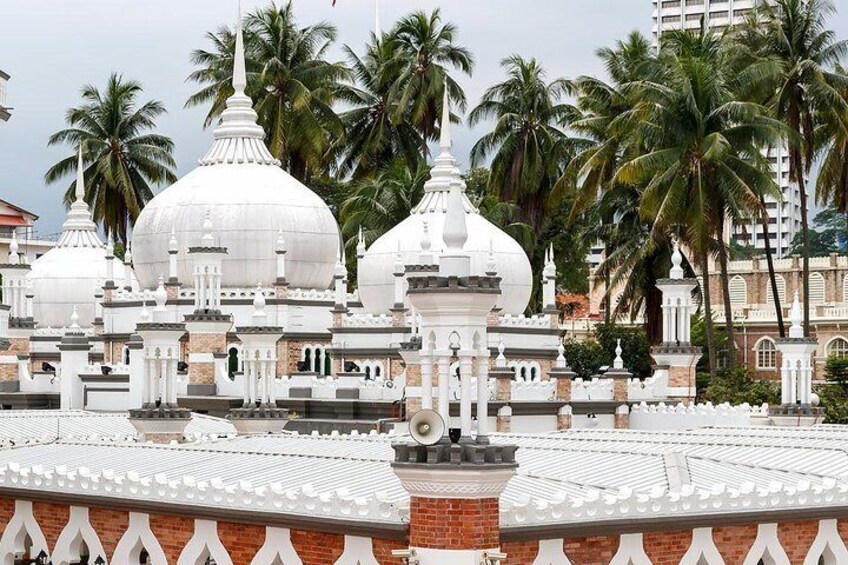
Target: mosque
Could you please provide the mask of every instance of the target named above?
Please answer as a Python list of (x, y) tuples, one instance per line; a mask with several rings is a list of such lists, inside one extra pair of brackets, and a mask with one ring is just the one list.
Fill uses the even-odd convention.
[(694, 364), (702, 352), (691, 344), (689, 322), (697, 280), (684, 277), (682, 251), (675, 249), (668, 278), (657, 283), (663, 295), (663, 343), (654, 348), (655, 372), (648, 380), (633, 379), (617, 350), (614, 365), (591, 379), (576, 378), (564, 356), (555, 299), (556, 266), (550, 251), (543, 270), (543, 311), (526, 317), (533, 273), (521, 246), (481, 216), (469, 200), (452, 150), (446, 104), (440, 144), (423, 197), (404, 221), (375, 242), (357, 246), (357, 291), (350, 294), (338, 227), (326, 203), (281, 168), (266, 147), (245, 87), (242, 34), (238, 31), (232, 94), (208, 152), (197, 168), (155, 197), (140, 215), (122, 262), (100, 237), (82, 196), (81, 158), (74, 201), (56, 247), (29, 264), (13, 240), (2, 274), (0, 322), (0, 564), (355, 565), (591, 565), (848, 564), (848, 461), (846, 428), (824, 425), (812, 388), (811, 356), (816, 342), (803, 337), (799, 300), (793, 304), (789, 337), (779, 341), (783, 398), (780, 407), (696, 405)]

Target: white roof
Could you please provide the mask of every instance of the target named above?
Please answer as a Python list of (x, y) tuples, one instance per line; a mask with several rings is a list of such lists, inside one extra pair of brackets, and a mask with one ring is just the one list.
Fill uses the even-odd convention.
[[(655, 432), (612, 430), (581, 430), (539, 435), (496, 434), (493, 442), (518, 444), (518, 471), (501, 497), (501, 521), (503, 526), (573, 524), (611, 519), (671, 516), (758, 510), (785, 510), (799, 507), (848, 506), (848, 428), (709, 428), (690, 432)], [(226, 438), (199, 443), (168, 446), (94, 440), (65, 440), (0, 449), (0, 492), (4, 485), (94, 496), (103, 493), (170, 504), (191, 505), (374, 522), (400, 524), (408, 518), (408, 497), (389, 465), (393, 457), (392, 436), (311, 436), (283, 434), (271, 436)], [(0, 437), (11, 426), (0, 412)], [(92, 426), (92, 421), (77, 417), (78, 425)]]

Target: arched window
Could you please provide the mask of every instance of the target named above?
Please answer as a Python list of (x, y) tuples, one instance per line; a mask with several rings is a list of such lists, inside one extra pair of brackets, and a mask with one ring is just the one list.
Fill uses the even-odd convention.
[(735, 275), (729, 282), (729, 293), (731, 306), (734, 311), (741, 308), (745, 307), (748, 301), (747, 294), (747, 284), (744, 278), (739, 275)]
[(848, 357), (848, 341), (841, 337), (836, 337), (838, 338), (833, 339), (828, 346), (828, 350), (827, 352), (829, 356), (840, 357)]
[(826, 295), (825, 288), (825, 280), (822, 273), (810, 273), (809, 284), (809, 292), (810, 304), (815, 305), (824, 304)]
[(122, 348), (121, 357), (121, 363), (125, 365), (129, 365), (130, 361), (130, 354), (128, 346), (124, 345)]
[(228, 350), (228, 372), (230, 376), (234, 375), (235, 373), (239, 372), (240, 368), (240, 356), (239, 351), (237, 347), (230, 347)]
[(774, 342), (769, 338), (764, 338), (755, 346), (757, 369), (775, 369), (777, 366), (777, 350)]
[[(786, 303), (786, 282), (783, 276), (779, 274), (775, 274), (775, 280), (778, 291), (778, 298), (782, 306)], [(772, 306), (774, 305), (774, 296), (772, 290), (771, 282), (768, 280), (767, 287), (767, 305)]]

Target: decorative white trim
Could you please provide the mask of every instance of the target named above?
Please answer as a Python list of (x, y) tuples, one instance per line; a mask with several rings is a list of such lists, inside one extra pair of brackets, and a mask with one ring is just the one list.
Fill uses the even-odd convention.
[(394, 470), (407, 492), (413, 497), (473, 499), (498, 498), (503, 491), (507, 483), (515, 475), (515, 468), (508, 468), (482, 471), (477, 469), (460, 467), (452, 468), (418, 468), (396, 467)]
[(142, 548), (147, 551), (152, 565), (168, 565), (166, 556), (158, 540), (150, 529), (149, 514), (130, 512), (128, 527), (119, 541), (112, 557), (112, 563), (118, 564), (138, 562)]
[(756, 565), (762, 560), (765, 565), (791, 565), (790, 561), (778, 538), (778, 526), (775, 522), (768, 524), (759, 524), (757, 538), (748, 553), (742, 565)]
[(373, 548), (372, 539), (354, 536), (345, 535), (345, 543), (342, 555), (336, 560), (334, 565), (380, 565), (373, 553)]
[(625, 534), (620, 536), (619, 546), (618, 550), (608, 565), (653, 565), (645, 552), (643, 546), (643, 534), (637, 533), (635, 534)]
[(263, 545), (252, 560), (250, 565), (274, 565), (278, 557), (283, 565), (303, 565), (303, 564), (291, 542), (291, 534), (289, 529), (285, 528), (266, 527), (266, 539)]
[(217, 521), (196, 519), (194, 533), (192, 537), (183, 549), (177, 561), (177, 565), (204, 565), (208, 557), (214, 559), (217, 565), (233, 565), (231, 557), (218, 537), (217, 528)]
[(725, 562), (715, 544), (712, 533), (712, 528), (705, 527), (693, 529), (692, 541), (689, 548), (682, 558), (679, 565), (725, 565)]
[(23, 551), (25, 538), (28, 534), (32, 542), (31, 552), (36, 555), (43, 550), (49, 554), (48, 544), (42, 531), (33, 514), (33, 506), (31, 501), (16, 500), (14, 515), (7, 525), (0, 540), (0, 553), (3, 565), (13, 565), (14, 555)]
[(812, 544), (802, 565), (818, 565), (820, 557), (824, 557), (824, 565), (837, 565), (848, 563), (848, 550), (839, 533), (836, 519), (831, 519), (827, 520), (820, 520), (818, 533)]
[(539, 541), (539, 548), (537, 556), (531, 565), (573, 565), (564, 552), (564, 539), (548, 539)]
[(89, 522), (89, 507), (70, 506), (69, 519), (59, 536), (56, 542), (52, 556), (52, 560), (55, 565), (68, 565), (72, 562), (78, 562), (81, 557), (81, 546), (83, 541), (88, 548), (92, 563), (98, 555), (107, 561), (108, 556), (97, 534)]

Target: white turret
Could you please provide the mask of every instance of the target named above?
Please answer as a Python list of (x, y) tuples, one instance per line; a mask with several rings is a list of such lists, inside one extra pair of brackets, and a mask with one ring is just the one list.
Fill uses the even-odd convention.
[(16, 265), (20, 263), (18, 252), (19, 247), (17, 239), (16, 230), (12, 230), (12, 239), (9, 246), (9, 250), (8, 263), (11, 265)]

